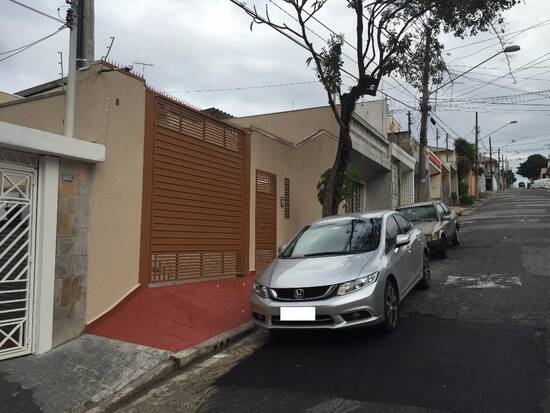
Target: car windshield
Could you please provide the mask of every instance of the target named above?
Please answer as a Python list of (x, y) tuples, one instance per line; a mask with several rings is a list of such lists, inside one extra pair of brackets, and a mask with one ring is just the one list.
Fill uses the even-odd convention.
[(401, 209), (397, 210), (411, 221), (415, 222), (422, 221), (438, 221), (439, 219), (435, 207), (432, 205), (427, 205), (423, 206), (418, 206)]
[(280, 255), (281, 258), (298, 258), (320, 256), (354, 254), (372, 251), (377, 249), (380, 243), (381, 223), (381, 218), (373, 218), (371, 219), (355, 219), (347, 221), (341, 221), (311, 226), (305, 228), (297, 235)]

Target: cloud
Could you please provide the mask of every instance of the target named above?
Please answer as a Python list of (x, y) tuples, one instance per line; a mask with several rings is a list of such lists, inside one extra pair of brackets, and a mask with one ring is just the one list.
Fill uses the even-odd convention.
[[(250, 18), (227, 0), (119, 0), (115, 1), (96, 1), (96, 58), (105, 54), (110, 35), (116, 38), (110, 58), (123, 64), (139, 61), (155, 65), (144, 69), (149, 83), (200, 107), (215, 106), (235, 115), (245, 115), (324, 105), (327, 101), (326, 94), (320, 84), (312, 84), (230, 91), (192, 93), (191, 90), (248, 87), (317, 80), (313, 70), (305, 64), (307, 52), (269, 28), (257, 25), (250, 31)], [(508, 144), (503, 152), (513, 157), (526, 156), (532, 152), (550, 153), (550, 141), (547, 137), (550, 106), (505, 105), (499, 106), (486, 104), (478, 107), (482, 135), (514, 119), (519, 122), (494, 136), (495, 146)], [(0, 63), (0, 90), (14, 92), (58, 77), (60, 72), (58, 51), (62, 51), (66, 62), (68, 45), (68, 31), (66, 30), (20, 54)], [(439, 94), (438, 98), (456, 97), (458, 91), (476, 88), (463, 98), (511, 95), (531, 91), (550, 89), (550, 61), (541, 63), (540, 68), (518, 71), (516, 84), (508, 76), (492, 85), (483, 86), (509, 70), (502, 55), (481, 66), (460, 83)], [(59, 24), (7, 1), (2, 4), (0, 23), (0, 53), (33, 41), (56, 30)], [(511, 56), (512, 68), (518, 68), (549, 51), (544, 40), (550, 36), (550, 24), (515, 35), (504, 36), (510, 44), (520, 44), (523, 50)], [(466, 70), (501, 50), (495, 39), (486, 42), (451, 51), (445, 57), (455, 73)], [(543, 21), (550, 13), (550, 1), (532, 0), (506, 13), (507, 31), (512, 32)], [(465, 103), (460, 107), (452, 103), (450, 111), (435, 107), (437, 114), (449, 127), (445, 126), (448, 131), (473, 139), (474, 110)], [(348, 41), (355, 42), (353, 12), (339, 2), (329, 2), (318, 17), (337, 33), (343, 33)], [(408, 86), (408, 93), (389, 78), (382, 88), (396, 98), (414, 107), (418, 107), (418, 93)], [(63, 0), (27, 0), (28, 4), (56, 16), (57, 8), (66, 5)], [(494, 34), (481, 34), (477, 38), (461, 40), (448, 36), (443, 37), (447, 49), (490, 38)], [(318, 23), (312, 21), (310, 27), (316, 33), (310, 33), (317, 47), (322, 47), (322, 38), (328, 38), (330, 33)], [(390, 104), (400, 124), (406, 125), (406, 112), (411, 109), (393, 100)], [(271, 5), (271, 15), (292, 24), (292, 19)], [(521, 103), (550, 104), (549, 100), (526, 101)], [(354, 50), (345, 45), (344, 52), (353, 58)], [(352, 70), (355, 64), (346, 56), (346, 67)], [(418, 129), (418, 115), (413, 109), (414, 123)], [(254, 4), (262, 8), (266, 1), (255, 0)], [(433, 127), (430, 131), (430, 143), (435, 143)]]

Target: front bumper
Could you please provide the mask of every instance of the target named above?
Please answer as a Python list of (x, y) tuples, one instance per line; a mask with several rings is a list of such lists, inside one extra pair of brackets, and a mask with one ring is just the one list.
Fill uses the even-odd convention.
[[(252, 291), (251, 298), (252, 319), (255, 325), (267, 329), (337, 329), (373, 325), (383, 321), (384, 317), (383, 284), (379, 279), (376, 283), (361, 290), (342, 296), (335, 296), (325, 299), (306, 301), (280, 301), (269, 298), (263, 299)], [(316, 321), (280, 321), (280, 307), (316, 307)]]

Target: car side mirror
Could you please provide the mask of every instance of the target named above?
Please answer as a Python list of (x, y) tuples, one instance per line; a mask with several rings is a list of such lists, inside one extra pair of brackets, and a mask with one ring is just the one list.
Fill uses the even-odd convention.
[(444, 215), (442, 218), (443, 221), (451, 221), (451, 215)]
[(407, 234), (398, 234), (396, 238), (396, 248), (398, 248), (410, 244), (410, 236)]
[(278, 254), (280, 254), (286, 249), (287, 245), (282, 245), (280, 246), (279, 246), (277, 250)]

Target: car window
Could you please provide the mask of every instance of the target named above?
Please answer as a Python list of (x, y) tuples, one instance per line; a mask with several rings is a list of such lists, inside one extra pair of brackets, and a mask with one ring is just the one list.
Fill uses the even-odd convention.
[(353, 254), (367, 252), (376, 250), (379, 246), (381, 235), (381, 218), (373, 218), (371, 219), (355, 219), (331, 222), (307, 227), (298, 234), (281, 254), (280, 258), (301, 258), (310, 256), (339, 255)]
[(398, 214), (393, 215), (393, 216), (397, 222), (401, 234), (407, 234), (412, 228), (412, 227), (410, 223), (407, 219), (402, 216)]
[(423, 205), (421, 206), (416, 206), (399, 209), (398, 212), (403, 215), (408, 219), (413, 222), (422, 221), (437, 221), (438, 219), (437, 213), (435, 207), (432, 205)]
[(450, 209), (448, 207), (445, 203), (441, 202), (443, 203), (440, 204), (445, 212), (446, 215), (450, 215), (451, 213)]
[(385, 250), (387, 254), (395, 246), (397, 234), (401, 233), (400, 232), (398, 225), (392, 215), (386, 220), (386, 232), (385, 236), (386, 244)]
[(440, 217), (442, 217), (446, 214), (442, 206), (440, 205), (442, 204), (437, 204), (436, 207), (436, 209)]

